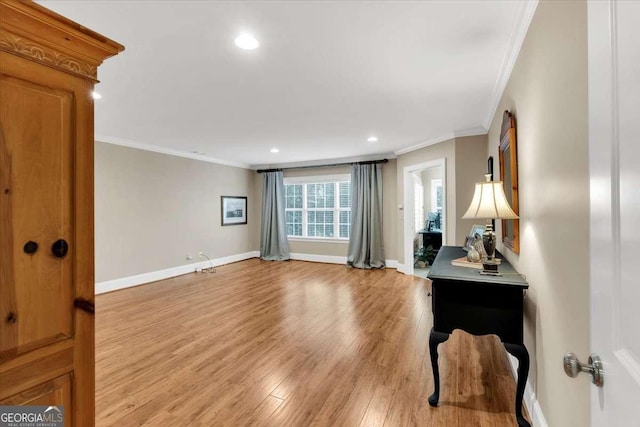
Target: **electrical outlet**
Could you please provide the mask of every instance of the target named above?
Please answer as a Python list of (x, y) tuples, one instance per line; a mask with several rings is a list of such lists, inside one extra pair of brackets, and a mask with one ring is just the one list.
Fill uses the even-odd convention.
[(187, 254), (185, 258), (185, 260), (193, 260), (193, 257), (189, 254)]

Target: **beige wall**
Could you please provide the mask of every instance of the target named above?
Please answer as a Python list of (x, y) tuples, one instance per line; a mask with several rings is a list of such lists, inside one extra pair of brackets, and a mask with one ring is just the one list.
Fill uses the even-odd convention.
[[(385, 256), (387, 260), (396, 260), (396, 219), (395, 215), (396, 209), (396, 159), (390, 159), (388, 163), (382, 165), (383, 183), (383, 236), (385, 247)], [(347, 257), (348, 242), (324, 242), (298, 241), (292, 240), (290, 244), (290, 252), (295, 253)], [(349, 166), (302, 169), (285, 170), (284, 174), (285, 178), (295, 177), (350, 174)], [(255, 176), (256, 199), (261, 203), (262, 191), (262, 176), (254, 172)]]
[(532, 369), (529, 377), (549, 426), (581, 427), (590, 425), (590, 384), (587, 374), (571, 380), (564, 374), (561, 361), (565, 352), (573, 351), (585, 359), (589, 353), (589, 274), (587, 269), (589, 256), (589, 186), (587, 128), (587, 7), (585, 2), (542, 1), (538, 6), (520, 54), (490, 128), (488, 154), (494, 156), (496, 177), (499, 172), (497, 151), (502, 113), (506, 109), (512, 111), (516, 117), (519, 173), (520, 231), (520, 256), (500, 248), (519, 271), (527, 276), (530, 287), (526, 301), (525, 343), (531, 355)]
[(455, 171), (456, 175), (456, 188), (455, 192), (456, 196), (457, 215), (456, 222), (456, 245), (463, 245), (474, 224), (486, 224), (486, 220), (480, 219), (462, 219), (462, 217), (470, 205), (475, 189), (474, 183), (479, 182), (484, 180), (484, 176), (487, 172), (487, 135), (456, 138), (455, 151), (456, 167)]
[[(257, 250), (256, 238), (259, 228), (259, 204), (253, 194), (253, 171), (97, 142), (95, 146), (95, 226), (96, 282), (100, 282), (165, 269), (198, 261), (198, 252), (202, 251), (212, 258), (222, 257)], [(220, 215), (220, 195), (248, 196), (249, 224), (222, 227)], [(193, 261), (185, 261), (187, 253), (195, 257)]]
[[(397, 158), (397, 190), (398, 204), (403, 204), (404, 184), (404, 168), (422, 163), (444, 158), (446, 162), (446, 223), (447, 228), (445, 245), (462, 245), (474, 221), (462, 220), (461, 216), (467, 209), (473, 195), (474, 183), (483, 179), (483, 175), (486, 171), (487, 157), (487, 135), (476, 136), (462, 137), (452, 139), (401, 155)], [(404, 211), (398, 210), (397, 225), (397, 249), (399, 261), (404, 262)]]

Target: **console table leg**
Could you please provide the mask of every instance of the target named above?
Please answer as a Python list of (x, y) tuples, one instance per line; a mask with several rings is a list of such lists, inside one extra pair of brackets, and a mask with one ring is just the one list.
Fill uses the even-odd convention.
[(428, 399), (429, 404), (434, 407), (437, 406), (439, 400), (440, 384), (438, 361), (438, 352), (437, 348), (439, 344), (445, 342), (449, 338), (449, 334), (435, 331), (432, 327), (429, 339), (429, 345), (432, 368), (434, 380), (434, 392)]
[(504, 343), (506, 350), (511, 354), (518, 359), (518, 372), (515, 407), (516, 418), (519, 427), (531, 427), (530, 423), (524, 418), (522, 411), (523, 396), (526, 384), (529, 368), (530, 361), (528, 352), (525, 346), (523, 345)]

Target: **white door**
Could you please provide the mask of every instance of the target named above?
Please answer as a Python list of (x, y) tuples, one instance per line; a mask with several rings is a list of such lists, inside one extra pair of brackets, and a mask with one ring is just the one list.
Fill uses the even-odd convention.
[(592, 426), (597, 427), (640, 426), (640, 291), (640, 1), (593, 1), (588, 3), (589, 78), (589, 123), (591, 210), (591, 351), (601, 357), (604, 367), (604, 383), (602, 388), (593, 387), (591, 397)]

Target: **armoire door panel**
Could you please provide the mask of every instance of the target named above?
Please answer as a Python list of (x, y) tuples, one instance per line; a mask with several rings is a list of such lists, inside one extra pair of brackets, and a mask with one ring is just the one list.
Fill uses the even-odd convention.
[(20, 392), (74, 371), (74, 343), (73, 339), (68, 339), (38, 349), (38, 350), (25, 353), (11, 359), (0, 364), (0, 400), (3, 400)]
[[(33, 349), (73, 335), (73, 245), (74, 237), (72, 229), (73, 193), (73, 93), (49, 88), (3, 74), (0, 77), (0, 89), (3, 99), (0, 109), (2, 171), (1, 212), (4, 225), (0, 242), (0, 259), (11, 267), (3, 268), (0, 289), (3, 296), (12, 299), (2, 304), (0, 316), (0, 333), (4, 338), (0, 342), (0, 355), (20, 354), (22, 349)], [(70, 243), (66, 256), (58, 257), (52, 252), (52, 245), (61, 238)]]
[(67, 410), (66, 404), (70, 404), (71, 382), (71, 374), (65, 374), (65, 375), (36, 386), (4, 399), (0, 401), (0, 405), (35, 405), (39, 406), (58, 405), (64, 405)]
[(14, 406), (15, 405), (52, 406), (63, 407), (65, 416), (65, 426), (71, 426), (72, 407), (71, 390), (71, 374), (66, 374), (62, 376), (30, 388), (10, 397), (0, 400), (0, 405)]

